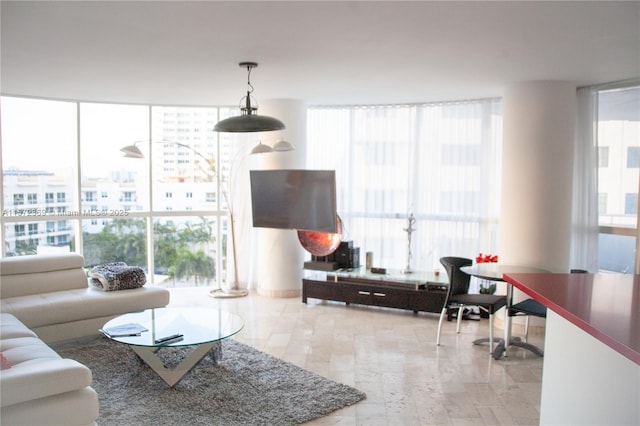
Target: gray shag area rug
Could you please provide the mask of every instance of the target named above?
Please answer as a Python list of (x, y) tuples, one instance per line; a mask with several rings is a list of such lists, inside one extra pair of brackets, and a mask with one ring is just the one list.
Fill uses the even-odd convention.
[[(278, 359), (229, 338), (222, 343), (222, 358), (216, 363), (208, 354), (172, 389), (127, 346), (102, 338), (85, 346), (61, 348), (57, 350), (62, 357), (74, 359), (89, 367), (93, 374), (93, 385), (100, 400), (100, 412), (97, 424), (101, 426), (118, 425), (296, 425), (324, 416), (336, 410), (356, 403), (366, 398), (364, 393), (354, 388), (333, 381)], [(169, 368), (193, 348), (167, 348), (160, 351), (161, 357)]]

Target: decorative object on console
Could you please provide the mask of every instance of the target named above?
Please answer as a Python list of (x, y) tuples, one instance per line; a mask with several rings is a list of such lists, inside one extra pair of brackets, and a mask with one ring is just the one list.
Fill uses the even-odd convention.
[(331, 233), (300, 230), (297, 233), (299, 242), (305, 250), (312, 254), (312, 259), (304, 263), (304, 269), (331, 271), (341, 268), (335, 258), (335, 253), (342, 240), (342, 222), (339, 216), (337, 216), (337, 233)]
[(413, 227), (415, 226), (416, 220), (413, 214), (414, 213), (410, 213), (407, 219), (407, 228), (402, 229), (407, 233), (407, 263), (403, 273), (412, 273), (411, 262), (412, 257), (411, 246), (411, 241), (412, 233), (417, 229)]
[[(480, 279), (479, 294), (494, 294), (497, 288), (497, 284), (491, 281)], [(479, 253), (475, 259), (476, 263), (498, 263), (498, 255), (486, 254)]]
[(339, 216), (337, 218), (337, 232), (333, 233), (311, 231), (299, 230), (297, 232), (298, 238), (303, 248), (314, 256), (319, 257), (323, 257), (328, 256), (335, 252), (342, 240), (342, 222)]
[(366, 269), (371, 269), (373, 264), (373, 252), (369, 251), (370, 252), (366, 252), (366, 258), (365, 263)]
[(254, 89), (251, 84), (250, 77), (252, 69), (259, 65), (255, 62), (240, 62), (239, 66), (247, 69), (247, 95), (241, 99), (240, 106), (242, 113), (241, 115), (228, 118), (220, 121), (214, 126), (214, 130), (220, 132), (257, 132), (281, 130), (285, 129), (285, 125), (278, 119), (271, 117), (257, 114), (257, 103), (251, 104), (251, 94)]

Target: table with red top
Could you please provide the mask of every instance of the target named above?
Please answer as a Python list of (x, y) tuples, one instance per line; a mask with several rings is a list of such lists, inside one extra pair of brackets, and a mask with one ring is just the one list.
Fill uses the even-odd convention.
[(545, 335), (545, 356), (544, 360), (540, 418), (540, 424), (627, 424), (640, 425), (640, 275), (616, 274), (522, 274), (514, 273), (503, 276), (506, 282), (548, 307)]

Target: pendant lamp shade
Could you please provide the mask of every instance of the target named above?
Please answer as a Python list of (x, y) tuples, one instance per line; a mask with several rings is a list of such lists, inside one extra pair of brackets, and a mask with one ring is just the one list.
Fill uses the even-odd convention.
[(260, 142), (251, 150), (250, 154), (259, 154), (273, 152), (274, 150), (273, 148), (268, 145), (263, 144)]
[(273, 145), (273, 150), (276, 151), (282, 152), (294, 150), (294, 149), (293, 145), (289, 142), (282, 139), (280, 139), (277, 143)]
[(247, 95), (241, 101), (241, 107), (242, 115), (231, 117), (220, 121), (214, 127), (214, 131), (238, 133), (243, 132), (257, 132), (283, 130), (285, 126), (283, 122), (275, 118), (257, 114), (257, 106), (252, 106), (251, 101), (251, 93), (254, 91), (250, 81), (251, 70), (259, 65), (254, 62), (241, 62), (239, 65), (247, 68), (248, 76), (247, 82), (248, 86)]
[(278, 119), (272, 117), (246, 113), (246, 115), (235, 116), (219, 121), (214, 127), (214, 131), (223, 132), (231, 132), (235, 133), (244, 132), (253, 132), (272, 131), (285, 129), (285, 125)]

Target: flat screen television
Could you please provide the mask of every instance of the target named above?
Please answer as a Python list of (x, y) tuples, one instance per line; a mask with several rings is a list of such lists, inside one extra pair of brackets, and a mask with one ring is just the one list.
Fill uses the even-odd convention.
[(305, 230), (311, 231), (333, 233), (337, 232), (337, 208), (335, 170), (326, 170), (280, 169), (276, 170), (250, 170), (250, 177), (253, 227)]

